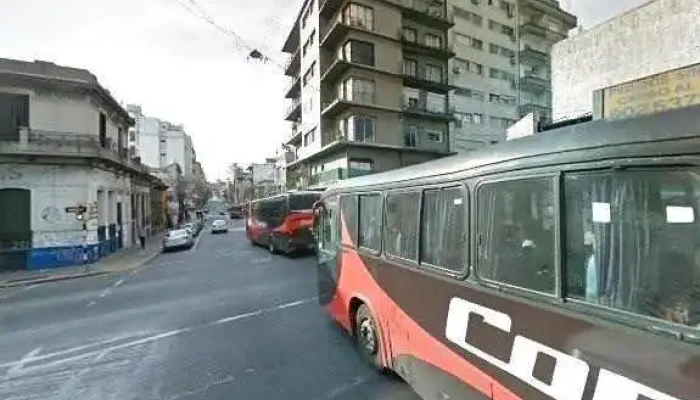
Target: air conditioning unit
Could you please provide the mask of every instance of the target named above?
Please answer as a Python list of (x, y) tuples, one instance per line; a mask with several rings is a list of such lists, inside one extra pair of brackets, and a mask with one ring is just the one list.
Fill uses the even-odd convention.
[(461, 72), (461, 68), (457, 66), (453, 67), (453, 73), (456, 74), (460, 74)]

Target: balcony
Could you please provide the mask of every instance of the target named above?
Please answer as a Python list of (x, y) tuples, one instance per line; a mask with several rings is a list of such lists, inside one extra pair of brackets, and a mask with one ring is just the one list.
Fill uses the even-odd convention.
[(550, 59), (549, 55), (545, 52), (538, 50), (526, 45), (525, 48), (520, 51), (520, 57), (521, 63), (528, 64), (534, 63), (541, 64), (548, 64)]
[(301, 86), (301, 82), (300, 84), (301, 79), (299, 75), (292, 77), (292, 81), (288, 84), (285, 90), (285, 98), (295, 98), (300, 96)]
[(376, 103), (376, 97), (374, 92), (353, 92), (351, 98), (342, 98), (336, 97), (323, 103), (321, 114), (325, 117), (332, 118), (344, 111), (352, 107), (360, 107), (393, 112), (400, 112), (400, 110), (394, 108), (381, 105)]
[(294, 98), (293, 100), (292, 98), (292, 103), (287, 109), (285, 116), (285, 120), (290, 121), (296, 121), (300, 119), (301, 115), (301, 103), (299, 98)]
[(558, 2), (549, 0), (522, 0), (521, 6), (521, 15), (549, 15), (562, 22), (566, 29), (572, 29), (577, 26), (577, 17), (560, 8)]
[(56, 157), (88, 160), (97, 159), (108, 161), (127, 169), (142, 173), (148, 173), (147, 168), (134, 160), (130, 156), (128, 148), (118, 148), (116, 143), (109, 138), (102, 144), (97, 134), (80, 134), (69, 132), (64, 132), (33, 130), (21, 127), (16, 137), (0, 137), (0, 152), (3, 156), (48, 157), (56, 158)]
[(533, 21), (522, 23), (521, 28), (521, 35), (532, 35), (553, 42), (557, 42), (567, 38), (567, 33), (565, 33), (553, 30), (539, 24)]
[(441, 76), (436, 76), (431, 73), (427, 73), (426, 68), (422, 68), (418, 66), (404, 62), (399, 62), (399, 73), (402, 75), (405, 85), (413, 87), (423, 88), (432, 91), (446, 93), (451, 89), (451, 85), (449, 85), (447, 75), (443, 73)]
[(525, 91), (532, 91), (536, 92), (545, 91), (550, 91), (551, 85), (550, 81), (547, 77), (533, 73), (526, 73), (520, 76), (520, 88)]
[(321, 74), (321, 82), (325, 81), (332, 82), (336, 80), (344, 74), (350, 67), (353, 64), (347, 60), (338, 57), (333, 59), (331, 63)]
[(336, 14), (341, 7), (345, 2), (345, 0), (319, 0), (320, 7), (319, 8), (319, 13), (322, 17), (329, 18)]
[(310, 186), (326, 186), (338, 181), (341, 180), (368, 175), (374, 173), (376, 171), (353, 168), (334, 168), (311, 176), (310, 181)]
[(428, 105), (426, 101), (417, 101), (414, 99), (410, 99), (402, 96), (402, 109), (404, 114), (420, 118), (438, 121), (444, 121), (448, 122), (453, 120), (454, 106), (445, 104), (445, 107), (439, 107)]
[(440, 47), (431, 46), (420, 42), (407, 39), (404, 35), (403, 29), (400, 29), (397, 36), (402, 42), (404, 50), (407, 51), (440, 59), (447, 60), (455, 56), (455, 53), (452, 44), (447, 44), (443, 43)]
[(452, 14), (447, 12), (446, 1), (432, 0), (393, 0), (392, 3), (398, 4), (401, 9), (403, 16), (415, 21), (437, 29), (446, 30), (454, 26), (454, 19)]
[(300, 75), (300, 61), (301, 57), (299, 47), (295, 51), (287, 61), (284, 67), (285, 75), (294, 77)]
[(528, 114), (533, 113), (541, 118), (544, 117), (550, 120), (552, 111), (550, 107), (534, 103), (525, 103), (520, 107), (519, 112), (521, 117), (522, 117)]
[(286, 144), (296, 144), (301, 143), (302, 136), (302, 132), (300, 128), (299, 127), (299, 123), (295, 122), (286, 138), (285, 143)]

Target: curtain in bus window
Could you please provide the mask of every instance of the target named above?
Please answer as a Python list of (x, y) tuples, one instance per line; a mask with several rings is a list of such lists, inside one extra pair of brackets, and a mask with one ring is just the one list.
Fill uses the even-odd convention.
[(555, 235), (554, 193), (552, 178), (532, 178), (486, 184), (478, 191), (478, 275), (482, 278), (532, 290), (553, 293), (555, 285), (554, 239)]
[(424, 193), (421, 226), (422, 224), (420, 260), (422, 262), (460, 272), (464, 267), (464, 246), (466, 245), (464, 212), (466, 205), (462, 188), (452, 188), (443, 190), (426, 190)]
[(359, 198), (359, 233), (358, 246), (378, 251), (381, 249), (381, 232), (382, 210), (382, 197), (378, 195), (366, 195)]
[(700, 325), (700, 258), (698, 220), (698, 197), (700, 193), (700, 175), (689, 171), (627, 171), (611, 173), (587, 174), (567, 176), (565, 182), (567, 230), (567, 271), (568, 295), (589, 302), (692, 326)]
[(400, 192), (388, 194), (386, 201), (386, 228), (385, 243), (386, 253), (390, 255), (410, 260), (417, 260), (418, 221), (420, 209), (420, 192)]
[(351, 246), (355, 246), (357, 240), (357, 236), (358, 228), (357, 230), (358, 218), (358, 201), (356, 195), (343, 195), (340, 201), (342, 222), (349, 236), (349, 242), (346, 241), (346, 238), (342, 237), (342, 243)]

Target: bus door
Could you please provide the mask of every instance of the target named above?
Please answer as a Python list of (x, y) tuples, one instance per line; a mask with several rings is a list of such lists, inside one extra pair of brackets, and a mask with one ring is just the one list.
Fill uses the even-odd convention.
[(321, 305), (326, 305), (332, 301), (338, 281), (338, 271), (340, 259), (340, 240), (339, 217), (339, 204), (337, 196), (327, 199), (315, 209), (315, 219), (317, 248), (319, 301)]

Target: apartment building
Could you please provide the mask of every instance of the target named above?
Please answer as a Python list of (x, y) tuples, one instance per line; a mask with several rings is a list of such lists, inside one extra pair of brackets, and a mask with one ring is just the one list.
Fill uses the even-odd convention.
[(136, 105), (127, 105), (130, 116), (135, 119), (135, 125), (129, 133), (129, 139), (130, 147), (134, 146), (134, 150), (130, 150), (133, 154), (137, 155), (144, 164), (153, 168), (163, 168), (175, 163), (179, 165), (186, 180), (194, 177), (195, 172), (196, 154), (191, 137), (185, 131), (183, 126), (164, 121), (157, 118), (144, 115), (140, 106)]
[(576, 17), (562, 10), (556, 0), (450, 0), (449, 7), (453, 15), (454, 25), (450, 32), (450, 37), (456, 56), (450, 60), (450, 83), (455, 87), (451, 94), (451, 102), (455, 108), (455, 120), (451, 126), (453, 142), (452, 149), (456, 152), (467, 151), (504, 140), (506, 135), (506, 129), (521, 117), (534, 112), (539, 120), (551, 120), (550, 52), (553, 44), (566, 38), (568, 31), (576, 26)]
[(292, 78), (285, 94), (292, 101), (285, 118), (293, 123), (292, 131), (285, 142), (294, 154), (294, 160), (287, 164), (287, 180), (289, 188), (323, 187), (336, 180), (392, 169), (425, 161), (450, 154), (449, 124), (452, 119), (452, 107), (449, 103), (448, 60), (454, 56), (447, 33), (453, 24), (445, 2), (434, 0), (306, 0), (282, 50), (291, 54), (285, 73)]

